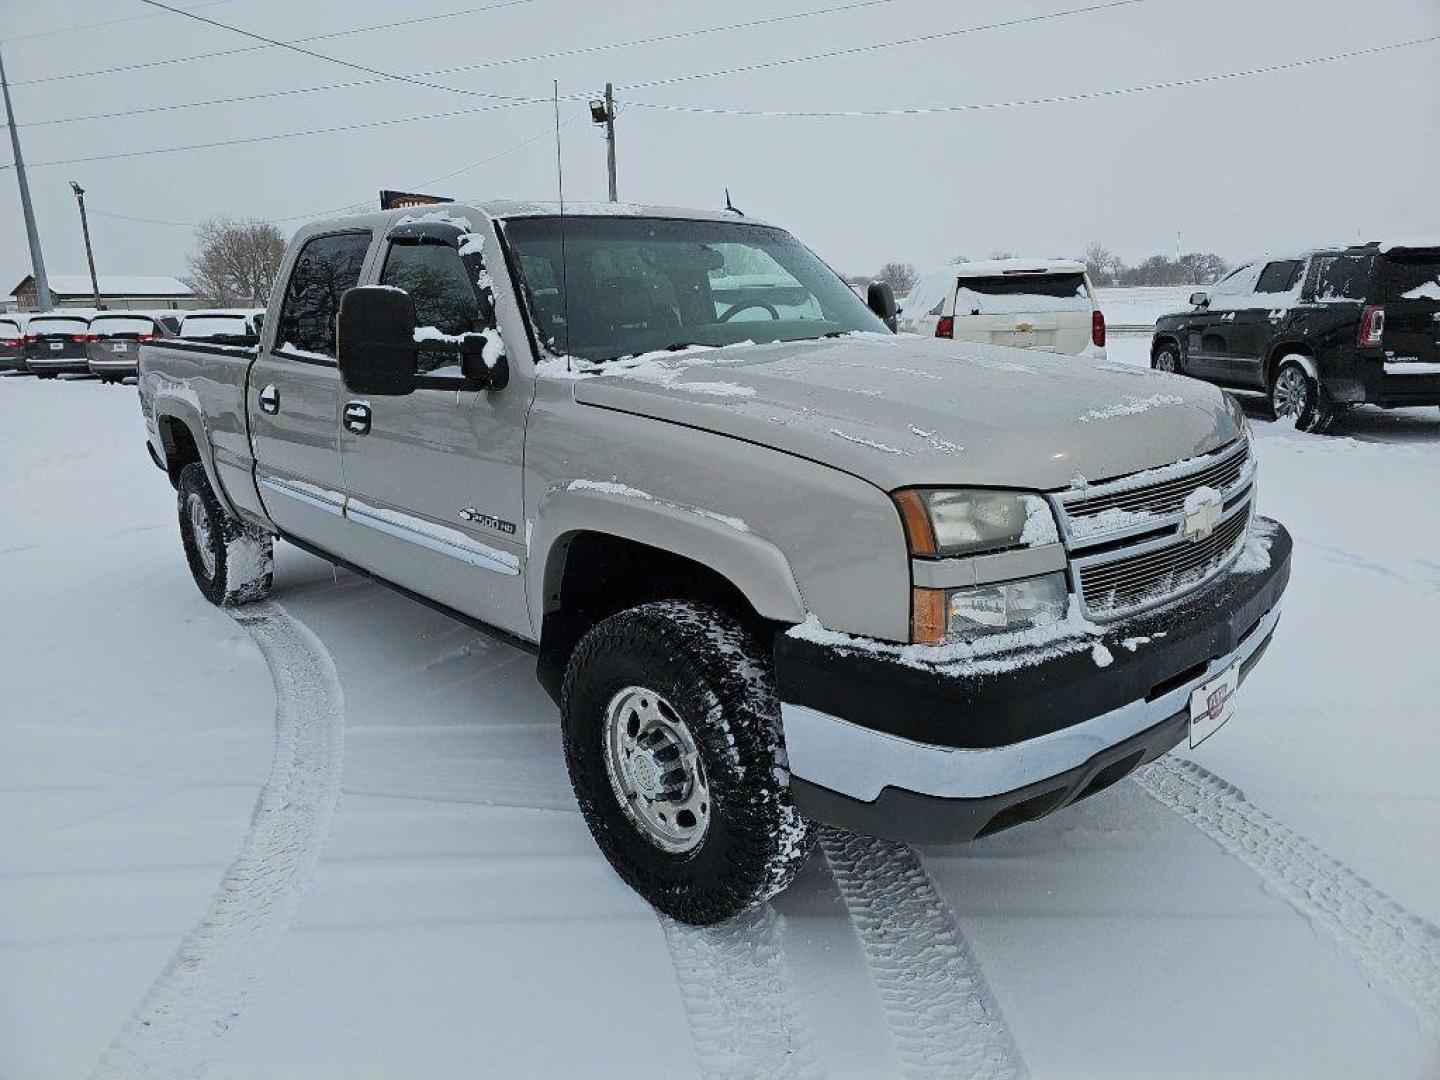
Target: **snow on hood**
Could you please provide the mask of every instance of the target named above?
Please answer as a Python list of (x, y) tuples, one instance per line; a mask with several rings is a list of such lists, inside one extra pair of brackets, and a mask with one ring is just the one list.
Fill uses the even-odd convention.
[(856, 334), (837, 339), (717, 348), (645, 357), (641, 363), (590, 366), (567, 374), (564, 360), (542, 364), (541, 372), (573, 379), (576, 400), (744, 439), (843, 469), (889, 490), (908, 485), (974, 484), (1054, 490), (1151, 468), (1218, 449), (1241, 435), (1241, 421), (1218, 389), (1190, 379), (1133, 369), (1122, 372), (1080, 358), (1025, 351), (1023, 366), (1004, 362), (1022, 357), (1013, 349), (901, 335)]

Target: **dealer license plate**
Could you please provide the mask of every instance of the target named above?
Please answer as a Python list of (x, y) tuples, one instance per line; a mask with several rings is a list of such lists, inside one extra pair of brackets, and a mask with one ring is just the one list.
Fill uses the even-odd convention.
[(1214, 679), (1193, 690), (1190, 701), (1190, 748), (1196, 747), (1226, 723), (1232, 715), (1234, 698), (1239, 682), (1239, 666), (1238, 661)]
[(53, 351), (58, 351), (62, 350), (64, 346), (62, 342), (49, 342), (49, 348)]
[(128, 343), (111, 343), (111, 349), (113, 353), (126, 353), (128, 350)]

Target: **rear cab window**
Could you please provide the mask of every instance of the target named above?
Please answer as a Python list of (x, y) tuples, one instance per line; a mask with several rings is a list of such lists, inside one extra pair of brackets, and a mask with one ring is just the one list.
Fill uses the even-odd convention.
[(35, 336), (70, 336), (87, 334), (90, 321), (84, 318), (66, 317), (42, 317), (32, 318), (29, 323), (29, 333)]
[(248, 319), (241, 315), (188, 316), (181, 324), (181, 336), (187, 338), (197, 338), (244, 337), (251, 333)]
[(960, 277), (955, 298), (954, 313), (957, 317), (979, 315), (1031, 313), (1058, 311), (1089, 311), (1093, 305), (1084, 273), (1079, 272), (1011, 274), (981, 277)]
[(1440, 249), (1435, 250), (1394, 252), (1379, 256), (1377, 264), (1377, 301), (1389, 303), (1404, 301), (1440, 301)]
[(155, 321), (147, 317), (135, 316), (99, 316), (92, 320), (89, 326), (90, 335), (98, 337), (138, 337), (144, 335), (154, 335), (158, 332)]

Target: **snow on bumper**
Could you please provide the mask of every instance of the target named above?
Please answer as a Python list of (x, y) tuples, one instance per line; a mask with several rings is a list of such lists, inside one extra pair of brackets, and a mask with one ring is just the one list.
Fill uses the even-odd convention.
[(1191, 691), (1238, 662), (1243, 679), (1269, 644), (1289, 575), (1291, 539), (1282, 526), (1267, 521), (1269, 550), (1266, 565), (1256, 567), (1247, 552), (1231, 571), (1175, 606), (1109, 626), (1095, 644), (1004, 670), (929, 672), (876, 654), (828, 646), (782, 634), (776, 645), (776, 662), (785, 739), (797, 804), (814, 819), (901, 839), (966, 839), (1050, 812), (1111, 782), (1176, 745), (1187, 733)]

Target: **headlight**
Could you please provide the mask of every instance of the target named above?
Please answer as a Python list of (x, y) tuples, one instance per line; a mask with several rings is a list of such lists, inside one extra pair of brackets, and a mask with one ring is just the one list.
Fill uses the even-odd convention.
[(901, 513), (912, 555), (932, 557), (951, 557), (986, 553), (1014, 547), (1052, 543), (1058, 540), (1053, 513), (1044, 499), (1025, 493), (976, 489), (908, 489), (894, 493), (893, 497)]
[(918, 643), (938, 644), (1059, 624), (1067, 617), (1069, 595), (1065, 573), (1058, 571), (1036, 577), (947, 590), (917, 588), (914, 592), (912, 640)]

